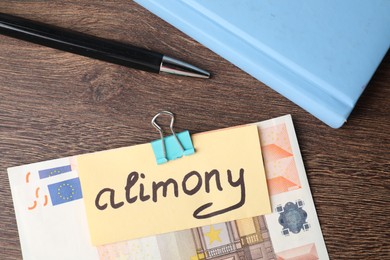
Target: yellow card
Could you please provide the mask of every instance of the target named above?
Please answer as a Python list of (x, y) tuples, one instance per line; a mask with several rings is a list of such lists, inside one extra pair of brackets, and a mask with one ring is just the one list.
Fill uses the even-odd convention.
[(245, 218), (271, 213), (271, 209), (262, 158), (257, 126), (251, 125), (241, 127), (231, 128), (191, 135), (196, 153), (158, 166), (150, 143), (77, 156), (77, 166), (83, 193), (91, 239), (93, 245), (100, 245), (147, 236)]

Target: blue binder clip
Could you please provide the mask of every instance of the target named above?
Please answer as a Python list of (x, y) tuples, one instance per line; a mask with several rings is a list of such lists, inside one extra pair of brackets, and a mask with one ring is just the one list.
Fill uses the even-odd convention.
[[(173, 131), (174, 118), (174, 114), (168, 111), (162, 111), (153, 117), (151, 122), (154, 127), (159, 131), (161, 139), (153, 141), (151, 143), (156, 159), (157, 164), (162, 164), (175, 159), (180, 158), (184, 155), (190, 155), (195, 153), (195, 150), (193, 146), (189, 131), (184, 131), (177, 134)], [(173, 135), (164, 138), (163, 130), (156, 122), (157, 117), (161, 115), (167, 115), (171, 117), (170, 129)]]

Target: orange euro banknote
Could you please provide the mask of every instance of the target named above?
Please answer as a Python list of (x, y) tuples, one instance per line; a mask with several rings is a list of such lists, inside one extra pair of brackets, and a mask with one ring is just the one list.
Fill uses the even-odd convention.
[[(208, 259), (222, 260), (243, 259), (247, 260), (254, 259), (274, 260), (279, 259), (329, 259), (300, 152), (291, 117), (288, 115), (254, 124), (258, 129), (264, 166), (272, 210), (271, 214), (204, 226), (190, 229), (97, 246), (93, 246), (90, 240), (84, 202), (75, 160), (71, 157), (16, 167), (8, 169), (9, 177), (17, 221), (23, 256), (24, 259), (162, 259), (170, 260), (181, 259), (195, 260)], [(70, 191), (65, 194), (63, 190)], [(157, 214), (154, 218), (160, 218)]]

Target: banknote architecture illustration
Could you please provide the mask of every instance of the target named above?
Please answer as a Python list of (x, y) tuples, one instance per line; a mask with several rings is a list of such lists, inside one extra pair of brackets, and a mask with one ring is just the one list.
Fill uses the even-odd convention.
[(8, 170), (23, 255), (23, 259), (118, 259), (207, 260), (298, 260), (329, 259), (299, 149), (290, 115), (257, 123), (261, 144), (270, 198), (273, 212), (271, 214), (184, 230), (94, 247), (90, 242), (82, 192), (80, 185), (78, 173), (72, 157), (15, 167)]
[(233, 221), (211, 226), (192, 229), (193, 236), (197, 251), (197, 259), (260, 259), (269, 260), (276, 259), (264, 217), (260, 216), (257, 217)]

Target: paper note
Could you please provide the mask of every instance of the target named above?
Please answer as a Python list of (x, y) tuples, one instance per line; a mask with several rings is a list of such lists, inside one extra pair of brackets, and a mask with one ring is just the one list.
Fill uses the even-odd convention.
[(17, 221), (22, 251), (24, 259), (60, 260), (77, 259), (115, 260), (124, 259), (160, 259), (164, 260), (181, 259), (193, 260), (210, 259), (231, 259), (236, 258), (248, 260), (255, 259), (271, 260), (280, 259), (329, 259), (314, 205), (290, 115), (258, 123), (257, 124), (261, 140), (261, 144), (269, 191), (271, 195), (272, 214), (202, 226), (189, 229), (98, 246), (91, 245), (83, 197), (60, 194), (66, 202), (57, 204), (56, 194), (50, 192), (48, 187), (54, 184), (59, 184), (69, 180), (69, 184), (79, 177), (73, 158), (65, 158), (9, 168), (8, 172)]
[(209, 132), (192, 136), (196, 153), (162, 165), (156, 164), (151, 144), (146, 144), (77, 156), (77, 168), (80, 177), (92, 245), (99, 245), (207, 225), (265, 214), (271, 212), (268, 192), (262, 160), (260, 144), (257, 127), (252, 125)]

